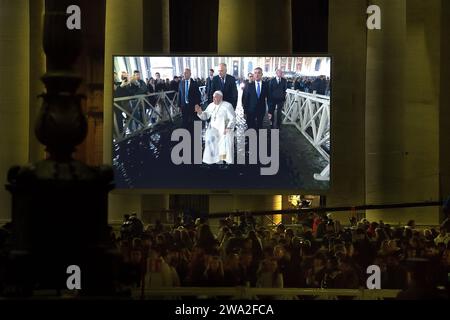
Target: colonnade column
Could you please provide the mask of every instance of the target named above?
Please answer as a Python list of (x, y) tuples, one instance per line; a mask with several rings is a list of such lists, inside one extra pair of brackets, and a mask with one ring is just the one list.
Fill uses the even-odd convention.
[[(29, 94), (30, 74), (30, 22), (29, 11), (30, 1), (24, 0), (17, 0), (13, 1), (0, 1), (0, 48), (1, 52), (0, 67), (0, 72), (4, 78), (0, 87), (0, 180), (3, 186), (7, 180), (7, 172), (12, 165), (22, 165), (27, 163), (29, 159), (30, 116), (29, 112), (30, 102)], [(0, 187), (0, 225), (10, 220), (11, 216), (11, 197), (4, 187)]]

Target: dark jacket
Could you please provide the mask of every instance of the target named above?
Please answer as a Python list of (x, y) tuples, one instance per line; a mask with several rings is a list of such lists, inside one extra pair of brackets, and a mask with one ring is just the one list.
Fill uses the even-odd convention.
[[(212, 102), (212, 96), (214, 92), (211, 92), (212, 88), (212, 79), (208, 76), (206, 80), (206, 95), (208, 99), (208, 104)], [(211, 97), (211, 101), (210, 99)]]
[(287, 80), (283, 78), (280, 79), (280, 83), (278, 85), (277, 79), (276, 77), (269, 81), (269, 103), (272, 104), (278, 103), (282, 103), (286, 100)]
[(190, 82), (188, 96), (188, 104), (186, 104), (185, 100), (185, 86), (186, 80), (181, 81), (179, 85), (179, 100), (178, 98), (180, 108), (184, 111), (189, 111), (187, 110), (194, 112), (195, 108), (195, 105), (200, 104), (201, 100), (199, 88), (196, 82), (192, 79), (189, 79)]
[(261, 89), (260, 98), (257, 97), (256, 88), (256, 81), (253, 81), (246, 86), (243, 93), (242, 100), (242, 105), (246, 114), (265, 114), (266, 110), (266, 104), (268, 96), (268, 87), (267, 82), (261, 81)]
[(114, 93), (114, 98), (126, 97), (134, 95), (133, 94), (130, 85), (128, 85), (121, 87), (119, 83)]
[(222, 84), (219, 76), (218, 75), (213, 78), (209, 95), (209, 100), (213, 102), (213, 96), (214, 92), (220, 90), (223, 94), (223, 100), (229, 102), (233, 107), (235, 109), (237, 105), (238, 94), (235, 77), (227, 74), (225, 78), (225, 83), (223, 89)]
[(170, 83), (170, 91), (176, 91), (174, 92), (178, 91), (179, 85), (179, 83), (177, 81), (173, 80)]
[(155, 82), (155, 92), (165, 91), (165, 82), (162, 80), (160, 80)]
[(137, 83), (133, 82), (131, 82), (130, 86), (130, 90), (132, 93), (132, 95), (143, 95), (148, 93), (148, 88), (146, 84), (143, 80), (139, 80)]

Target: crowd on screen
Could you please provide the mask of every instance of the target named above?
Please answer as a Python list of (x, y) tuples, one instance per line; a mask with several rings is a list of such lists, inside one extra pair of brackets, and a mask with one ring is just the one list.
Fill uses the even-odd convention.
[[(184, 80), (184, 75), (175, 75), (171, 81), (170, 78), (162, 79), (159, 72), (155, 73), (155, 77), (146, 78), (145, 80), (141, 79), (141, 74), (139, 70), (135, 70), (132, 75), (125, 71), (121, 72), (120, 76), (114, 72), (114, 98), (133, 96), (144, 94), (152, 94), (152, 93), (173, 91), (178, 92), (180, 84), (180, 81)], [(331, 84), (330, 77), (322, 75), (320, 76), (311, 76), (287, 77), (287, 88), (308, 93), (315, 93), (321, 95), (330, 95), (331, 91)], [(246, 77), (235, 77), (236, 84), (241, 86), (253, 81), (253, 73), (249, 73)], [(199, 87), (208, 85), (208, 78), (200, 77), (193, 78)], [(263, 77), (263, 81), (268, 82), (273, 78), (271, 77)], [(214, 75), (214, 69), (210, 69), (210, 74)]]
[[(196, 108), (200, 106), (204, 109), (213, 103), (213, 93), (221, 91), (224, 102), (230, 103), (235, 111), (238, 104), (238, 88), (243, 89), (242, 102), (248, 127), (258, 130), (262, 128), (262, 122), (267, 112), (273, 129), (279, 129), (281, 125), (282, 109), (286, 100), (286, 90), (291, 89), (303, 92), (330, 96), (331, 86), (330, 78), (323, 75), (315, 77), (285, 77), (281, 69), (276, 69), (276, 76), (272, 77), (265, 76), (261, 68), (255, 68), (253, 72), (248, 73), (246, 78), (233, 76), (227, 72), (227, 67), (225, 63), (220, 63), (217, 70), (210, 69), (206, 78), (192, 77), (190, 68), (186, 68), (181, 76), (174, 76), (172, 80), (162, 79), (159, 73), (155, 73), (155, 78), (142, 80), (140, 70), (135, 70), (131, 76), (126, 71), (122, 71), (120, 76), (114, 72), (114, 98), (133, 97), (139, 95), (147, 95), (148, 104), (144, 104), (143, 112), (133, 98), (116, 101), (120, 108), (114, 108), (116, 130), (118, 135), (133, 133), (144, 125), (150, 126), (157, 120), (145, 121), (145, 114), (151, 114), (150, 108), (155, 108), (157, 104), (166, 105), (166, 99), (159, 99), (155, 93), (165, 92), (170, 100), (178, 93), (177, 106), (182, 113), (183, 127), (192, 130), (193, 121), (198, 120)], [(127, 121), (131, 114), (134, 119)], [(258, 92), (252, 97), (253, 91)], [(163, 106), (159, 112), (164, 112)], [(128, 128), (123, 127), (128, 123)], [(204, 86), (204, 90), (199, 89)]]
[(379, 222), (351, 219), (349, 227), (344, 227), (330, 215), (311, 214), (296, 227), (288, 228), (281, 224), (273, 228), (258, 226), (250, 215), (237, 221), (231, 218), (220, 220), (218, 230), (214, 235), (207, 221), (199, 218), (194, 221), (177, 219), (176, 223), (170, 227), (157, 223), (146, 228), (136, 217), (127, 217), (122, 227), (120, 236), (115, 242), (124, 258), (123, 283), (133, 288), (162, 286), (169, 287), (185, 286), (192, 287), (224, 287), (242, 286), (276, 288), (324, 288), (351, 289), (366, 288), (367, 266), (376, 265), (381, 268), (381, 289), (400, 289), (404, 298), (421, 298), (445, 296), (445, 291), (438, 291), (438, 287), (448, 288), (450, 269), (450, 222), (448, 218), (440, 228), (417, 229), (413, 220), (400, 228)]
[[(180, 81), (183, 80), (183, 76), (174, 76), (172, 80), (168, 78), (164, 79), (161, 78), (160, 73), (155, 73), (155, 77), (151, 77), (144, 80), (141, 78), (141, 74), (139, 70), (135, 70), (132, 75), (125, 71), (121, 72), (120, 76), (116, 73), (114, 73), (114, 98), (124, 97), (162, 92), (175, 91), (176, 93), (179, 89)], [(195, 78), (194, 81), (196, 81), (199, 86), (205, 86), (207, 81), (203, 78)]]

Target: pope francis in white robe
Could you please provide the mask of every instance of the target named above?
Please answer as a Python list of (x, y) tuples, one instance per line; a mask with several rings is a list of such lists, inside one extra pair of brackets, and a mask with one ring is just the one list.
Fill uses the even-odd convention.
[(232, 105), (229, 103), (223, 100), (223, 95), (221, 91), (216, 91), (213, 95), (213, 101), (203, 112), (200, 106), (196, 106), (195, 110), (199, 118), (204, 121), (210, 119), (210, 123), (205, 133), (205, 147), (203, 155), (203, 162), (207, 164), (213, 164), (226, 162), (228, 164), (232, 164), (234, 161), (234, 130), (236, 122), (236, 115)]

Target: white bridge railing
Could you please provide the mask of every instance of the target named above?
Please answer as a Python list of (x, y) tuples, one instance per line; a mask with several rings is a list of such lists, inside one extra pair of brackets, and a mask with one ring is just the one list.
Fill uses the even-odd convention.
[(330, 97), (297, 91), (288, 88), (286, 102), (283, 109), (284, 119), (282, 124), (290, 124), (295, 126), (315, 148), (323, 157), (328, 163), (321, 173), (314, 174), (315, 180), (329, 181), (330, 163)]
[[(115, 98), (113, 106), (114, 110), (114, 142), (117, 143), (151, 128), (156, 124), (163, 121), (171, 121), (180, 114), (177, 102), (178, 100), (178, 93), (174, 91), (168, 91), (166, 92), (159, 92), (146, 95), (139, 95), (117, 98)], [(121, 112), (123, 116), (123, 123), (119, 123), (120, 120), (117, 117), (116, 111)]]

